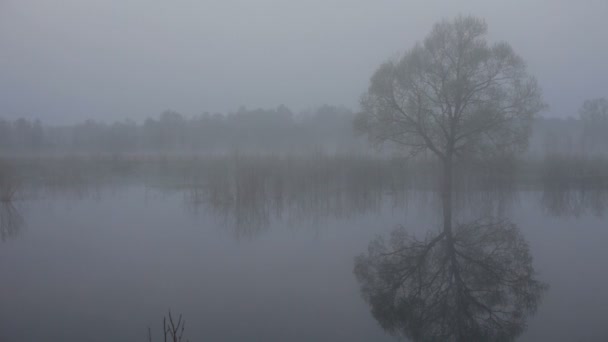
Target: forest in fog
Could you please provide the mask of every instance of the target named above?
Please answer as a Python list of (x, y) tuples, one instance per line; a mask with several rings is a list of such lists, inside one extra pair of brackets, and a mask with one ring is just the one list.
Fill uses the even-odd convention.
[[(12, 120), (0, 118), (0, 153), (6, 157), (27, 156), (98, 155), (172, 155), (195, 156), (233, 153), (237, 151), (248, 153), (277, 154), (294, 153), (330, 153), (376, 155), (390, 155), (401, 151), (392, 146), (379, 150), (370, 147), (365, 137), (355, 133), (353, 129), (354, 111), (348, 108), (324, 105), (305, 112), (294, 113), (283, 104), (274, 109), (259, 109), (251, 110), (241, 107), (237, 112), (225, 114), (217, 113), (207, 113), (189, 116), (170, 110), (140, 122), (129, 120), (110, 122), (92, 119), (67, 125), (55, 125), (51, 122), (32, 121), (24, 118)], [(608, 155), (608, 101), (602, 98), (588, 101), (581, 108), (580, 112), (566, 118), (556, 118), (546, 113), (533, 121), (527, 156), (537, 158), (548, 156), (595, 157)]]
[(312, 151), (316, 148), (326, 149), (330, 152), (335, 150), (344, 151), (365, 147), (354, 136), (352, 128), (353, 112), (345, 108), (325, 105), (306, 113), (294, 114), (285, 106), (267, 110), (260, 109), (250, 110), (243, 108), (236, 112), (225, 115), (219, 113), (188, 116), (169, 110), (141, 122), (129, 120), (107, 123), (101, 121), (89, 120), (71, 125), (57, 126), (50, 123), (46, 124), (20, 119), (11, 122), (6, 120), (0, 120), (0, 146), (4, 152), (27, 153), (37, 152), (44, 153), (84, 154), (163, 153), (184, 154), (188, 155), (226, 153), (241, 150), (252, 152), (295, 152)]

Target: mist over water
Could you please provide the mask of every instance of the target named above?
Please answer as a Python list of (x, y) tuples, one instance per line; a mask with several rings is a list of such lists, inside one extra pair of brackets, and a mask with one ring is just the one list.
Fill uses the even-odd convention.
[(608, 2), (458, 0), (450, 3), (438, 1), (217, 1), (3, 1), (0, 9), (0, 342), (143, 341), (409, 341), (413, 342), (608, 341), (604, 310), (608, 305), (608, 277), (605, 272), (608, 202), (608, 46), (604, 46)]
[[(7, 276), (2, 286), (2, 339), (64, 341), (82, 337), (124, 341), (145, 338), (147, 326), (158, 327), (159, 317), (169, 308), (181, 312), (187, 320), (189, 339), (242, 340), (254, 335), (270, 340), (394, 340), (373, 319), (361, 296), (353, 270), (353, 259), (364, 254), (370, 241), (399, 232), (421, 239), (436, 231), (442, 220), (436, 214), (441, 205), (436, 183), (428, 168), (395, 161), (380, 162), (354, 158), (311, 157), (307, 159), (247, 157), (238, 156), (186, 163), (187, 167), (148, 165), (142, 169), (84, 161), (77, 167), (97, 170), (94, 178), (82, 179), (51, 170), (64, 166), (47, 165), (47, 173), (34, 183), (21, 185), (19, 199), (1, 206), (2, 239), (0, 269)], [(459, 183), (467, 188), (457, 191), (457, 222), (467, 225), (471, 216), (483, 221), (495, 217), (511, 225), (531, 256), (531, 263), (542, 290), (536, 315), (530, 319), (520, 318), (514, 329), (527, 328), (518, 340), (527, 341), (585, 336), (597, 340), (605, 333), (599, 312), (590, 309), (608, 301), (600, 290), (608, 281), (588, 258), (606, 258), (601, 242), (605, 235), (604, 218), (608, 189), (598, 187), (589, 192), (580, 186), (557, 187), (541, 172), (537, 181), (521, 183), (524, 176), (516, 173), (510, 180), (494, 173), (466, 174)], [(585, 324), (566, 324), (574, 311)], [(306, 331), (293, 322), (309, 322)], [(20, 325), (19, 322), (36, 321), (36, 326)], [(73, 322), (74, 330), (60, 328)], [(516, 253), (506, 249), (505, 258)], [(568, 262), (577, 268), (562, 268)]]

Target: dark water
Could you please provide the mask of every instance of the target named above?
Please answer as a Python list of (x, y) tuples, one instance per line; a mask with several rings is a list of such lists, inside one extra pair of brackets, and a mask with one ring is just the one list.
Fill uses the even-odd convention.
[[(274, 184), (271, 190), (252, 181), (225, 184), (219, 179), (204, 187), (160, 187), (131, 184), (36, 191), (2, 206), (0, 257), (0, 341), (145, 341), (150, 326), (156, 341), (161, 340), (162, 320), (168, 309), (183, 314), (186, 320), (185, 335), (192, 341), (393, 341), (398, 339), (385, 332), (370, 312), (370, 307), (361, 297), (360, 286), (353, 272), (355, 257), (367, 251), (369, 243), (377, 236), (387, 236), (399, 226), (421, 238), (441, 223), (436, 197), (431, 191), (394, 192), (383, 188), (373, 192), (370, 187), (336, 187), (325, 183), (313, 191), (304, 183), (295, 191), (275, 191), (289, 188), (289, 184)], [(457, 222), (485, 215), (505, 217), (516, 225), (530, 248), (537, 279), (549, 285), (535, 315), (530, 317), (520, 341), (608, 341), (608, 273), (604, 264), (608, 257), (608, 225), (604, 216), (605, 192), (542, 189), (530, 191), (490, 191), (457, 196)]]

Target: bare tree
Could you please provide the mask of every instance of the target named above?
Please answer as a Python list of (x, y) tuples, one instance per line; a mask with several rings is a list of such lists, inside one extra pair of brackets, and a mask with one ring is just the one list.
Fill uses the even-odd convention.
[(544, 106), (536, 80), (527, 73), (524, 61), (514, 53), (509, 44), (501, 42), (490, 45), (486, 40), (487, 26), (483, 20), (472, 17), (458, 17), (452, 21), (444, 20), (436, 24), (423, 43), (418, 43), (400, 59), (382, 64), (372, 77), (368, 91), (364, 94), (361, 101), (362, 111), (355, 119), (355, 129), (367, 135), (373, 143), (392, 142), (404, 147), (411, 153), (429, 152), (439, 158), (443, 166), (444, 229), (449, 232), (451, 228), (451, 212), (452, 172), (454, 161), (467, 157), (482, 157), (509, 154), (526, 148), (532, 119)]
[(407, 234), (404, 229), (395, 230), (388, 244), (380, 238), (370, 243), (369, 251), (356, 259), (354, 272), (360, 284), (362, 296), (370, 305), (373, 315), (384, 329), (395, 335), (400, 335), (416, 341), (512, 341), (525, 330), (527, 317), (535, 311), (547, 285), (535, 279), (535, 274), (528, 246), (515, 225), (505, 220), (481, 219), (474, 222), (455, 226), (454, 239), (448, 239), (445, 232), (429, 236), (424, 240), (418, 240)]

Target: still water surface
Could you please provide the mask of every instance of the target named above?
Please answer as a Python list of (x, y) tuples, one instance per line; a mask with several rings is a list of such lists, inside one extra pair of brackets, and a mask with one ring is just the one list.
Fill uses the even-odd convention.
[[(49, 341), (145, 341), (149, 326), (156, 340), (160, 340), (163, 316), (169, 309), (186, 317), (186, 335), (192, 341), (396, 341), (375, 320), (361, 294), (353, 270), (355, 257), (367, 251), (368, 245), (377, 235), (386, 236), (399, 225), (420, 237), (441, 223), (434, 195), (422, 192), (401, 200), (363, 193), (343, 194), (335, 198), (308, 198), (303, 201), (267, 197), (227, 203), (217, 194), (199, 193), (197, 189), (170, 190), (136, 185), (124, 185), (73, 193), (50, 192), (29, 196), (2, 207), (2, 240), (0, 247), (0, 341), (12, 342)], [(585, 200), (558, 192), (526, 191), (501, 196), (494, 202), (488, 197), (467, 202), (459, 211), (461, 217), (474, 217), (488, 211), (504, 216), (517, 225), (529, 245), (538, 279), (550, 285), (520, 341), (608, 341), (608, 273), (604, 264), (608, 257), (608, 224), (603, 215), (603, 201)]]

